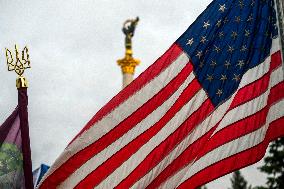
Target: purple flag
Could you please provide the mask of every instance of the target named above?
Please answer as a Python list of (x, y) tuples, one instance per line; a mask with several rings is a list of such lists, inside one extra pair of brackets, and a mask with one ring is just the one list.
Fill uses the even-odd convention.
[(21, 132), (20, 125), (20, 120), (18, 112), (18, 106), (13, 113), (9, 117), (0, 127), (0, 188), (6, 189), (11, 188), (25, 188), (24, 185), (25, 181), (24, 176), (23, 165), (22, 142)]
[(30, 145), (29, 135), (28, 118), (28, 114), (27, 107), (28, 103), (27, 88), (18, 88), (18, 106), (14, 111), (2, 125), (0, 125), (0, 189), (32, 189), (34, 188), (33, 184), (32, 167)]

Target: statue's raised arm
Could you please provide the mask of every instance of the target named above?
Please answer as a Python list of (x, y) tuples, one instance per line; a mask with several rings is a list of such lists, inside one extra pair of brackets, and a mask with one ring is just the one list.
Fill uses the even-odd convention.
[(131, 40), (134, 35), (135, 29), (137, 24), (139, 20), (139, 17), (136, 17), (136, 19), (129, 19), (124, 22), (122, 30), (125, 35), (125, 46), (126, 50), (132, 50), (132, 42)]

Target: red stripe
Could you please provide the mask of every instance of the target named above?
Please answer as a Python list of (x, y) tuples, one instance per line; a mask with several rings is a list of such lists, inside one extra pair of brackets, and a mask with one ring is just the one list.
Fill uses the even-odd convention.
[(281, 117), (270, 124), (269, 129), (266, 135), (266, 138), (269, 142), (273, 140), (276, 140), (277, 138), (284, 137), (284, 126), (283, 128), (284, 121), (284, 117)]
[(275, 52), (275, 53), (271, 55), (271, 59), (270, 70), (273, 70), (280, 66), (282, 63), (281, 55), (281, 51), (279, 51)]
[(103, 180), (105, 178), (115, 170), (125, 161), (132, 155), (136, 152), (146, 143), (162, 129), (165, 125), (182, 107), (188, 101), (189, 101), (200, 88), (200, 86), (197, 81), (198, 80), (193, 80), (190, 84), (182, 93), (178, 99), (165, 115), (155, 124), (150, 128), (134, 140), (128, 144), (119, 151), (95, 170), (87, 176), (84, 180), (79, 183), (77, 187), (80, 188), (93, 187)]
[(268, 100), (268, 104), (273, 104), (271, 103), (279, 101), (282, 97), (283, 99), (284, 93), (284, 81), (283, 81), (279, 83), (272, 88), (270, 90), (270, 94), (274, 94), (272, 95), (270, 95)]
[(86, 130), (88, 129), (101, 119), (108, 114), (119, 105), (129, 98), (129, 97), (133, 95), (149, 82), (157, 76), (164, 70), (181, 54), (182, 50), (178, 45), (174, 44), (167, 50), (167, 51), (148, 68), (137, 78), (124, 89), (121, 91), (108, 102), (105, 106), (100, 109), (86, 125), (75, 137), (71, 142), (71, 143), (80, 135)]
[(233, 100), (232, 104), (230, 105), (230, 109), (232, 109), (242, 104), (244, 104), (254, 98), (255, 98), (267, 90), (269, 82), (270, 76), (269, 72), (256, 81), (246, 86), (239, 90), (237, 94)]
[(263, 142), (251, 148), (229, 157), (218, 162), (202, 170), (183, 183), (177, 188), (181, 189), (184, 188), (189, 189), (193, 189), (198, 187), (220, 177), (224, 175), (252, 164), (262, 159), (265, 154), (267, 146), (268, 146), (269, 142), (279, 137), (284, 136), (284, 126), (283, 128), (284, 121), (284, 117), (281, 117), (270, 124), (267, 134)]
[(146, 174), (153, 168), (168, 154), (176, 147), (176, 145), (180, 143), (180, 141), (186, 137), (194, 127), (210, 113), (213, 109), (214, 108), (210, 101), (211, 100), (207, 100), (202, 107), (193, 113), (182, 125), (165, 140), (154, 149), (139, 165), (125, 180), (119, 184), (116, 188), (121, 188), (121, 189), (130, 187), (138, 180)]
[(142, 120), (158, 107), (175, 92), (188, 76), (192, 71), (193, 67), (189, 62), (176, 77), (170, 82), (157, 94), (131, 115), (102, 137), (73, 156), (63, 164), (48, 177), (42, 185), (43, 186), (47, 185), (47, 183), (52, 186), (62, 182), (71, 174), (83, 164), (98, 153), (115, 141), (136, 125), (138, 123)]

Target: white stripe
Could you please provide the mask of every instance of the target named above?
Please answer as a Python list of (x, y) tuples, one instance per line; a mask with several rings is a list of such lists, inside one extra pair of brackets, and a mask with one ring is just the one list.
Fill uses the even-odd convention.
[(271, 107), (268, 114), (268, 119), (265, 125), (253, 132), (241, 137), (227, 143), (206, 154), (193, 164), (192, 166), (183, 169), (187, 169), (186, 173), (182, 180), (180, 181), (179, 185), (185, 181), (198, 172), (213, 164), (238, 153), (244, 151), (261, 143), (264, 139), (268, 128), (270, 123), (275, 120), (279, 118), (284, 116), (284, 111), (280, 111), (284, 109), (284, 99)]
[(101, 183), (96, 188), (112, 188), (116, 186), (134, 170), (145, 158), (151, 151), (163, 141), (181, 125), (195, 110), (197, 110), (206, 99), (207, 98), (206, 93), (202, 90), (200, 90), (187, 104), (183, 106), (183, 107), (165, 126), (153, 137), (145, 144), (134, 154), (125, 162)]
[(113, 143), (84, 164), (71, 175), (61, 184), (59, 188), (73, 188), (83, 179), (90, 173), (121, 149), (142, 133), (147, 130), (159, 120), (171, 107), (179, 97), (183, 91), (192, 81), (195, 77), (192, 71), (185, 81), (179, 88), (171, 97), (139, 123), (120, 138)]
[(34, 186), (36, 186), (38, 182), (41, 170), (41, 165), (40, 167), (33, 171), (33, 182)]
[(280, 40), (278, 39), (280, 39), (279, 36), (278, 37), (272, 40), (271, 53), (269, 54), (273, 54), (276, 53), (276, 52), (281, 50)]
[(58, 158), (45, 176), (45, 178), (52, 173), (71, 157), (78, 152), (88, 146), (108, 132), (114, 128), (119, 123), (130, 115), (150, 99), (171, 81), (175, 77), (176, 77), (189, 61), (189, 59), (185, 53), (181, 53), (178, 58), (161, 73), (156, 77), (148, 83), (132, 96), (130, 97), (102, 119), (94, 125), (89, 129), (83, 133), (66, 148), (59, 158)]
[(274, 121), (284, 116), (284, 99), (280, 100), (280, 101), (276, 103), (272, 106), (271, 107), (268, 114), (266, 122), (269, 124)]
[(272, 87), (279, 83), (279, 82), (283, 81), (283, 70), (281, 65), (280, 67), (279, 67), (271, 73), (270, 83), (271, 87)]
[[(214, 125), (219, 122), (227, 110), (229, 106), (228, 106), (231, 102), (236, 94), (238, 90), (237, 90), (230, 99), (220, 106), (217, 110), (214, 111), (212, 115), (207, 118), (201, 125), (197, 127), (198, 131), (200, 129), (202, 132), (189, 135), (187, 139), (180, 144), (181, 145), (185, 144), (189, 145), (198, 139), (211, 129)], [(269, 71), (269, 64), (266, 60), (265, 62), (252, 69), (244, 75), (246, 79), (240, 83), (242, 84), (239, 88), (243, 87), (255, 81), (264, 75)], [(247, 110), (245, 109), (247, 105), (242, 105), (244, 113), (242, 117), (235, 112), (237, 112), (234, 108), (235, 114), (229, 114), (226, 125), (226, 119), (220, 123), (224, 124), (219, 127), (224, 127), (230, 123), (234, 122), (230, 120), (235, 118), (235, 121), (239, 120), (244, 116), (250, 115), (266, 105), (267, 101), (262, 99), (267, 98), (269, 90), (267, 91), (264, 96), (260, 97), (262, 103), (258, 105), (253, 102), (248, 102), (255, 104), (255, 109), (250, 109), (250, 112), (246, 112)], [(173, 161), (172, 157), (177, 158), (178, 154), (169, 154), (167, 158), (171, 159), (170, 163), (165, 159), (142, 179), (133, 186), (143, 185), (142, 180), (148, 180), (152, 181), (163, 169)], [(185, 173), (183, 169), (181, 171), (175, 174), (172, 178), (168, 179), (165, 183), (161, 185), (161, 188), (167, 187), (171, 188), (170, 186), (174, 187), (178, 180), (182, 178)], [(270, 82), (269, 86), (272, 87), (284, 79), (278, 76), (282, 70), (282, 68), (278, 68), (278, 69), (271, 73)], [(224, 111), (216, 113), (216, 111), (220, 111), (220, 108)], [(189, 137), (196, 137), (193, 139), (189, 139)], [(259, 70), (265, 69), (265, 71), (261, 71)], [(176, 149), (172, 152), (176, 153)], [(178, 152), (181, 154), (183, 150)], [(217, 119), (213, 121), (214, 117)], [(162, 165), (162, 167), (158, 167)]]
[(268, 56), (263, 63), (260, 64), (256, 67), (247, 71), (243, 76), (238, 88), (240, 89), (241, 88), (245, 86), (249, 83), (253, 83), (255, 81), (259, 79), (269, 71), (270, 64), (271, 60), (271, 58), (272, 57)]
[(231, 124), (232, 124), (253, 114), (254, 114), (264, 108), (267, 104), (267, 102), (269, 91), (267, 91), (258, 97), (235, 108), (229, 111), (224, 117), (220, 123), (217, 128), (212, 135), (216, 134), (217, 132)]

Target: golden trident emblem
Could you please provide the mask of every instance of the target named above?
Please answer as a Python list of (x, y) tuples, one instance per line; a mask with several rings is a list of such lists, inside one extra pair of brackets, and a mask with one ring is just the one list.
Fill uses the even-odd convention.
[(5, 48), (6, 52), (6, 56), (8, 71), (15, 71), (19, 77), (18, 78), (16, 82), (16, 84), (17, 88), (26, 87), (28, 86), (26, 78), (22, 76), (25, 70), (29, 68), (31, 68), (30, 63), (28, 51), (28, 47), (27, 49), (26, 45), (22, 51), (21, 56), (20, 55), (17, 45), (15, 45), (15, 50), (14, 57), (11, 51), (9, 49)]

